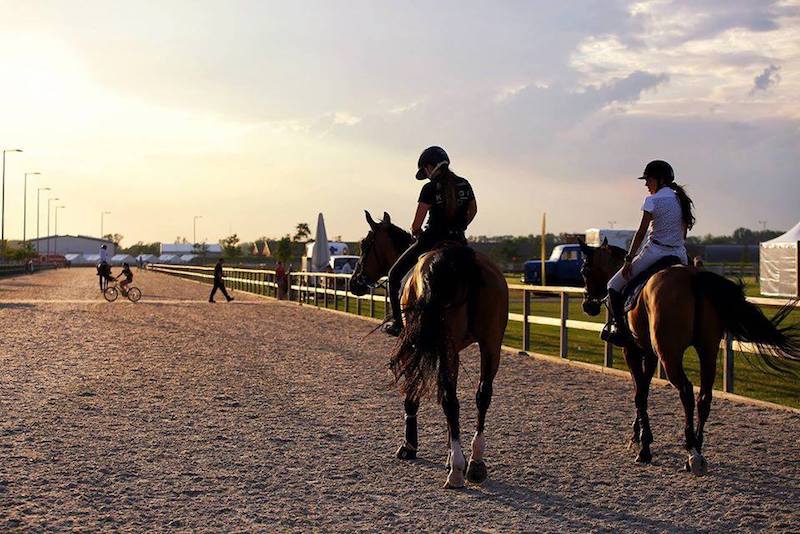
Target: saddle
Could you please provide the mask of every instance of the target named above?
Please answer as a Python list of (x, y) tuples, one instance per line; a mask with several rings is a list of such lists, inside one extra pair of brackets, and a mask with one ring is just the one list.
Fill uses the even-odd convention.
[(630, 280), (623, 291), (624, 307), (625, 314), (631, 311), (637, 304), (639, 297), (644, 287), (651, 277), (658, 272), (674, 265), (678, 265), (682, 263), (679, 257), (673, 256), (667, 256), (662, 258), (645, 270)]

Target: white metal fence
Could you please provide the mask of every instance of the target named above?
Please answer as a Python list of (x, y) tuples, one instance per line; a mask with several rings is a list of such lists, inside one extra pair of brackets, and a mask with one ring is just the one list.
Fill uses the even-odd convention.
[[(603, 328), (603, 323), (569, 319), (570, 299), (583, 296), (582, 288), (510, 284), (508, 290), (522, 292), (522, 313), (509, 313), (508, 321), (522, 323), (522, 340), (520, 349), (528, 353), (531, 349), (532, 334), (531, 325), (541, 325), (559, 328), (559, 356), (565, 359), (569, 357), (568, 342), (569, 330), (600, 332)], [(386, 291), (371, 289), (369, 295), (355, 296), (349, 291), (350, 275), (322, 273), (292, 272), (287, 274), (289, 278), (287, 299), (302, 303), (313, 303), (319, 307), (338, 309), (341, 303), (345, 312), (361, 315), (367, 311), (370, 317), (376, 317), (376, 303), (382, 303), (382, 312), (387, 313), (390, 307)], [(274, 270), (223, 267), (223, 280), (229, 288), (275, 298), (278, 294), (276, 274)], [(755, 349), (751, 344), (735, 342), (727, 336), (720, 345), (723, 352), (723, 391), (734, 392), (735, 351), (753, 353)], [(165, 273), (208, 283), (213, 281), (213, 267), (150, 264), (148, 268), (153, 271)], [(531, 309), (533, 296), (546, 296), (558, 298), (560, 302), (559, 318), (533, 315)], [(760, 306), (771, 307), (782, 307), (791, 300), (749, 297), (748, 300)], [(612, 367), (614, 362), (614, 346), (605, 342), (603, 367)], [(665, 378), (663, 370), (659, 365), (659, 377)]]

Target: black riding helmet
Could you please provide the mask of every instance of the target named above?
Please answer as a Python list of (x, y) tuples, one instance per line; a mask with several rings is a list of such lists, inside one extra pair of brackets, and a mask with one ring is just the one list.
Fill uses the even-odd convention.
[(673, 169), (670, 164), (662, 160), (653, 160), (646, 165), (642, 176), (638, 177), (638, 179), (654, 178), (663, 180), (665, 184), (673, 183), (675, 178)]
[(425, 149), (421, 154), (418, 161), (418, 170), (416, 174), (416, 180), (422, 180), (427, 179), (424, 168), (427, 165), (431, 165), (435, 167), (443, 162), (449, 165), (450, 162), (449, 157), (443, 148), (436, 146), (432, 146)]

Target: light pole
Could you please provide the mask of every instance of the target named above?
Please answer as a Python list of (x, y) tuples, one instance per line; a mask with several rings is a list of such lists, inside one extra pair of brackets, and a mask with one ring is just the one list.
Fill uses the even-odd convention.
[(610, 228), (610, 229), (614, 229), (614, 225), (615, 225), (617, 221), (613, 220), (609, 220), (611, 221), (608, 221)]
[(762, 231), (764, 231), (766, 230), (766, 226), (767, 222), (766, 220), (759, 220), (758, 222), (762, 227)]
[(103, 239), (104, 237), (104, 215), (108, 214), (112, 214), (111, 213), (110, 211), (101, 211), (101, 223), (100, 228), (101, 230), (100, 234), (100, 238)]
[(4, 149), (2, 153), (2, 215), (0, 215), (0, 242), (5, 245), (4, 231), (5, 201), (5, 168), (6, 152), (23, 152), (19, 149)]
[(40, 195), (41, 191), (50, 191), (50, 187), (41, 187), (37, 189), (37, 221), (36, 225), (37, 237), (37, 254), (40, 254), (41, 250), (39, 249), (41, 248), (39, 240), (40, 236), (39, 226), (40, 222), (40, 208), (39, 210), (40, 202)]
[(47, 227), (47, 234), (48, 232), (47, 241), (47, 255), (49, 258), (50, 252), (50, 243), (51, 239), (50, 230), (50, 216), (51, 208), (50, 203), (54, 200), (61, 200), (57, 197), (53, 198), (48, 198)]
[(42, 174), (39, 172), (29, 172), (24, 174), (24, 191), (23, 214), (23, 243), (27, 242), (26, 241), (26, 233), (27, 211), (27, 176), (40, 175)]
[(193, 219), (193, 246), (196, 246), (197, 242), (196, 237), (196, 222), (197, 220), (202, 218), (202, 216), (194, 216)]
[(58, 253), (57, 249), (58, 239), (58, 210), (66, 207), (62, 204), (61, 206), (57, 206), (54, 208), (55, 216), (55, 229), (54, 227), (56, 238), (54, 249), (54, 253)]

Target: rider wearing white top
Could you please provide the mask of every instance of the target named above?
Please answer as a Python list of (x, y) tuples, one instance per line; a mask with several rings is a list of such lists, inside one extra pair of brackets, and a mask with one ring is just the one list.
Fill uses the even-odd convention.
[[(674, 183), (674, 171), (666, 161), (656, 160), (649, 163), (640, 179), (644, 179), (647, 187), (651, 194), (646, 198), (642, 207), (643, 214), (641, 223), (632, 243), (624, 265), (608, 282), (608, 300), (612, 317), (616, 327), (607, 340), (620, 346), (625, 346), (630, 339), (630, 333), (624, 315), (624, 305), (622, 293), (629, 280), (641, 273), (663, 258), (669, 256), (677, 256), (684, 265), (688, 264), (685, 242), (687, 231), (692, 228), (695, 220), (692, 210), (692, 202), (682, 187)], [(638, 253), (634, 256), (643, 240), (649, 226), (650, 232), (644, 245)]]
[(108, 256), (107, 246), (104, 243), (100, 248), (99, 254), (100, 258), (100, 263), (104, 263), (107, 262)]

